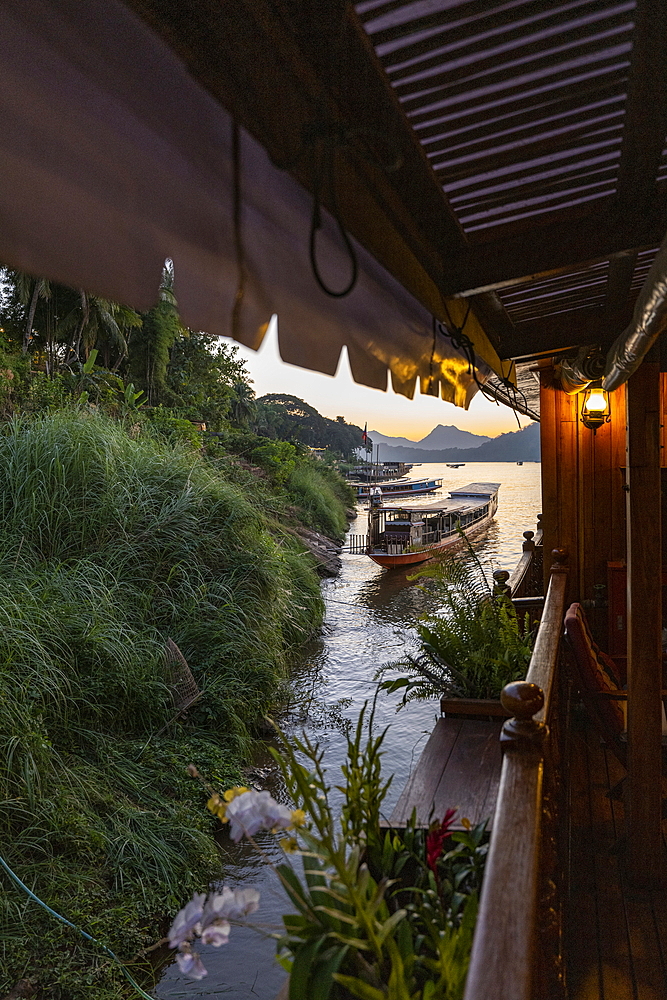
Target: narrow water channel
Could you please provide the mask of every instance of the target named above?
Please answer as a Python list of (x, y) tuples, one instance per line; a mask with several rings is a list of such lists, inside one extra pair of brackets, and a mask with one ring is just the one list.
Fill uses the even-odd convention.
[[(322, 584), (327, 613), (321, 636), (306, 649), (294, 672), (292, 703), (279, 721), (285, 731), (305, 732), (325, 749), (325, 762), (334, 785), (338, 782), (346, 748), (345, 731), (351, 720), (355, 721), (364, 702), (373, 699), (377, 667), (399, 657), (415, 643), (415, 619), (434, 608), (434, 597), (408, 580), (404, 571), (385, 571), (365, 556), (344, 554), (340, 577)], [(475, 482), (500, 482), (501, 486), (495, 523), (475, 546), (483, 562), (495, 569), (512, 569), (522, 553), (523, 530), (534, 529), (540, 506), (540, 466), (536, 463), (468, 463), (464, 468), (450, 469), (446, 465), (426, 464), (414, 469), (410, 477), (442, 476), (446, 490)], [(275, 943), (254, 930), (234, 927), (228, 946), (199, 948), (209, 975), (197, 983), (181, 975), (175, 963), (166, 969), (155, 994), (161, 1000), (180, 998), (223, 997), (227, 1000), (274, 1000), (285, 975), (275, 961)], [(376, 707), (377, 727), (390, 726), (385, 742), (384, 775), (394, 777), (385, 807), (388, 816), (435, 722), (436, 703), (414, 702), (396, 714), (397, 696), (380, 695)], [(270, 869), (248, 846), (231, 844), (224, 832), (220, 840), (227, 858), (225, 884), (255, 886), (261, 893), (260, 908), (253, 918), (267, 930), (280, 929), (280, 916), (289, 909)], [(278, 780), (268, 752), (259, 749), (246, 781), (260, 788), (276, 789)], [(367, 513), (360, 506), (358, 520), (351, 525), (352, 533), (364, 533)], [(419, 500), (411, 500), (405, 506), (419, 506)]]

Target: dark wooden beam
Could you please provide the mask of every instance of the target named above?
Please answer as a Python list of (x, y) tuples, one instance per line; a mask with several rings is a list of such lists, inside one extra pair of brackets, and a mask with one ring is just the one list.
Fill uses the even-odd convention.
[(482, 326), (493, 339), (493, 345), (498, 349), (501, 343), (512, 339), (516, 334), (515, 326), (497, 294), (493, 292), (489, 292), (470, 298), (472, 309)]
[(625, 307), (613, 313), (604, 308), (583, 308), (515, 324), (514, 332), (503, 335), (497, 351), (502, 358), (522, 359), (551, 351), (561, 351), (569, 347), (598, 344), (606, 348), (626, 326), (632, 316), (632, 306), (626, 302)]
[(627, 485), (626, 504), (628, 612), (628, 784), (627, 804), (628, 861), (631, 883), (639, 888), (656, 888), (664, 875), (661, 834), (661, 782), (662, 748), (661, 744), (662, 632), (661, 574), (660, 393), (660, 368), (658, 352), (655, 348), (627, 383)]
[(640, 218), (650, 209), (656, 186), (656, 178), (667, 134), (667, 0), (639, 0), (634, 15), (633, 44), (618, 182), (618, 198), (621, 211), (629, 218)]
[(609, 265), (605, 306), (605, 311), (608, 315), (625, 314), (627, 305), (630, 295), (631, 286), (637, 259), (637, 251), (633, 250), (616, 255), (610, 259)]
[(577, 266), (583, 266), (603, 260), (624, 251), (658, 246), (662, 242), (667, 226), (667, 198), (655, 195), (645, 215), (629, 218), (621, 212), (615, 198), (600, 199), (595, 209), (564, 210), (541, 224), (534, 219), (527, 225), (497, 227), (485, 242), (480, 242), (454, 263), (443, 288), (445, 294), (466, 297), (488, 291), (497, 290), (546, 275), (563, 273)]

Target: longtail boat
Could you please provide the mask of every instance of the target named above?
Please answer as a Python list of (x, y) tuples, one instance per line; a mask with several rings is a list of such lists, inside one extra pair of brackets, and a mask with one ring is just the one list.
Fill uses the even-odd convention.
[(361, 499), (371, 497), (379, 490), (382, 497), (404, 497), (417, 496), (434, 492), (442, 487), (442, 478), (424, 478), (417, 480), (402, 479), (389, 482), (381, 482), (357, 486), (357, 497)]
[(468, 539), (488, 528), (497, 510), (499, 483), (473, 483), (451, 491), (448, 499), (409, 509), (398, 506), (373, 507), (369, 513), (369, 543), (366, 554), (379, 565), (389, 568), (397, 568), (421, 563), (446, 550), (456, 548), (462, 543), (459, 527)]

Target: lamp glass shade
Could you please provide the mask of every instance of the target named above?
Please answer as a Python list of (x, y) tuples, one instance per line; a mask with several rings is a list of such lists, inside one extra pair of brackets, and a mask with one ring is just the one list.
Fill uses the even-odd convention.
[(587, 393), (583, 403), (583, 409), (584, 413), (594, 415), (607, 414), (609, 405), (607, 394), (602, 388), (593, 388)]

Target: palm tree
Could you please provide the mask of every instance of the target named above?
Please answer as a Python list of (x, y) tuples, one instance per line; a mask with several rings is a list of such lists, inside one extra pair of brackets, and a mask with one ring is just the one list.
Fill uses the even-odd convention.
[(136, 383), (145, 390), (148, 404), (152, 406), (159, 402), (165, 390), (170, 353), (176, 339), (183, 331), (178, 313), (176, 299), (174, 293), (174, 276), (173, 263), (167, 259), (163, 272), (158, 302), (148, 313), (143, 314), (141, 327), (132, 338), (130, 344), (130, 374)]
[(245, 426), (254, 416), (256, 411), (255, 400), (255, 395), (250, 385), (246, 381), (238, 380), (232, 385), (231, 403), (230, 407), (232, 420), (237, 426)]
[(15, 286), (20, 302), (27, 307), (26, 322), (22, 342), (22, 354), (28, 353), (30, 342), (32, 337), (35, 314), (39, 298), (46, 300), (50, 298), (51, 290), (49, 280), (42, 278), (36, 278), (23, 272), (14, 272)]
[(66, 360), (73, 356), (83, 360), (87, 359), (92, 349), (96, 348), (102, 355), (105, 367), (110, 368), (114, 353), (116, 357), (112, 370), (116, 370), (128, 353), (127, 335), (132, 328), (140, 327), (142, 322), (140, 315), (131, 308), (87, 293), (81, 289), (78, 293), (77, 302), (58, 325), (58, 334), (69, 338)]

